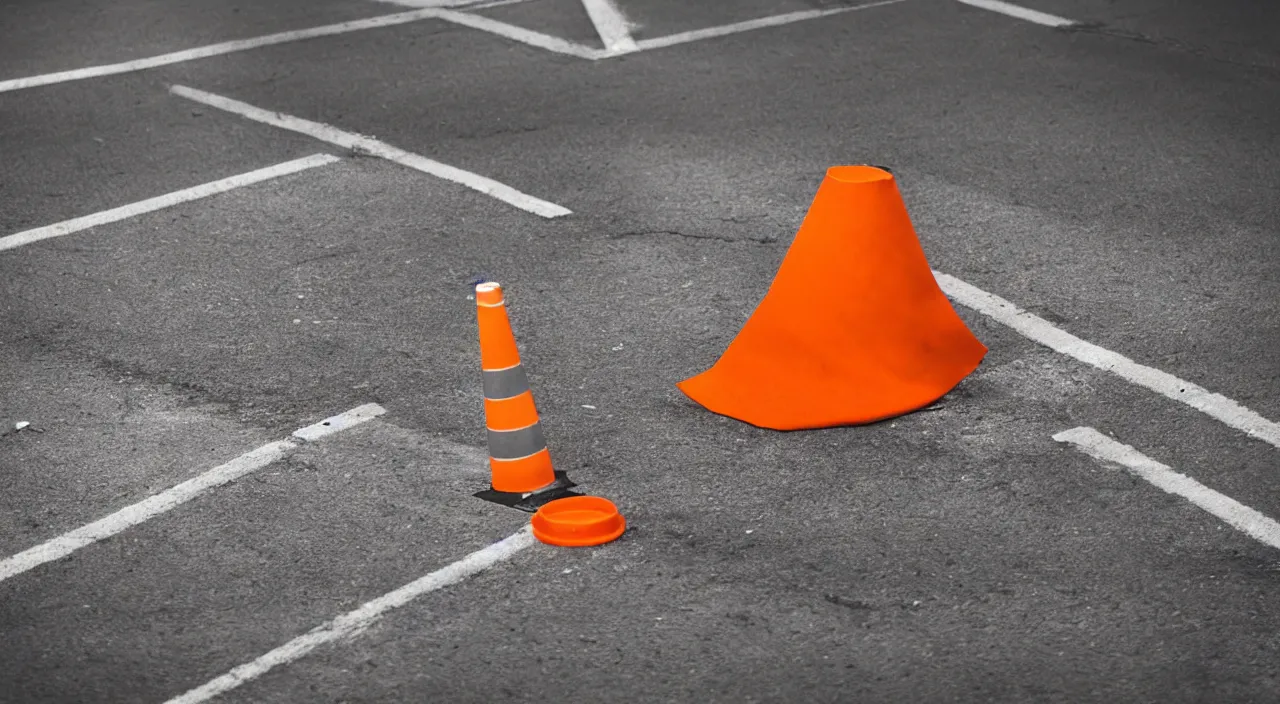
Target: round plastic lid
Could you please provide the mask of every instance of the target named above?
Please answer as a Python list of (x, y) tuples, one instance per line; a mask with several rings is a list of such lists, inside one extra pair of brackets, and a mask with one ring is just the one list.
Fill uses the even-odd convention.
[(592, 546), (607, 543), (621, 536), (626, 527), (625, 520), (612, 502), (604, 498), (589, 496), (573, 496), (552, 501), (540, 507), (531, 520), (534, 536), (542, 542), (559, 546)]

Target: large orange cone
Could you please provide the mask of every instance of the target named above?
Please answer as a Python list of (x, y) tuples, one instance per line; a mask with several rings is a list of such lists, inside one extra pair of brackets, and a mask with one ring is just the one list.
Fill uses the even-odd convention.
[(965, 327), (936, 282), (890, 172), (871, 166), (842, 166), (829, 169), (801, 226), (764, 299), (715, 365), (707, 371), (677, 384), (683, 392), (709, 410), (761, 427), (785, 430), (871, 423), (919, 409), (942, 397), (977, 367), (988, 349)]

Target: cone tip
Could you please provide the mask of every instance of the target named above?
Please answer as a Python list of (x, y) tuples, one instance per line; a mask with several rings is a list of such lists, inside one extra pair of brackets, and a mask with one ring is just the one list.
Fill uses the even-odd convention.
[(871, 165), (846, 165), (830, 167), (827, 171), (827, 176), (831, 179), (845, 183), (866, 183), (884, 180), (893, 180), (893, 175), (887, 168)]
[(496, 305), (503, 302), (503, 294), (501, 285), (496, 282), (484, 282), (476, 285), (475, 290), (477, 304)]

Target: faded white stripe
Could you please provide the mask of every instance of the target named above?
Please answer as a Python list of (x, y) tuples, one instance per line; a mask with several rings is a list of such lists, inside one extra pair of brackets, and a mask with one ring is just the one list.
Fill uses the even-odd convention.
[(64, 557), (81, 548), (117, 534), (191, 500), (213, 488), (223, 485), (280, 459), (297, 444), (289, 441), (279, 441), (265, 445), (167, 490), (118, 511), (106, 517), (17, 554), (0, 562), (0, 582), (45, 563)]
[(288, 31), (258, 37), (219, 43), (136, 60), (0, 81), (0, 92), (4, 92), (64, 82), (131, 72), (267, 46), (376, 28), (392, 26), (436, 17), (434, 9), (398, 13), (299, 30)]
[(571, 214), (570, 209), (533, 197), (492, 179), (423, 157), (372, 138), (345, 131), (329, 125), (259, 108), (233, 99), (175, 84), (170, 90), (173, 94), (256, 121), (307, 135), (320, 140), (346, 148), (359, 150), (467, 187), (531, 213), (550, 218)]
[(386, 413), (385, 409), (376, 403), (369, 403), (338, 415), (327, 418), (312, 425), (294, 431), (291, 436), (307, 441), (313, 441), (325, 436), (347, 429), (382, 415)]
[(38, 241), (70, 234), (104, 224), (110, 223), (232, 190), (241, 187), (339, 161), (338, 157), (326, 154), (314, 155), (163, 195), (105, 211), (18, 233), (0, 238), (0, 251), (11, 249)]
[(545, 50), (586, 59), (596, 59), (609, 55), (605, 51), (581, 45), (564, 39), (495, 20), (487, 17), (450, 10), (424, 10), (442, 20), (487, 32)]
[[(0, 582), (40, 565), (63, 557), (81, 548), (110, 537), (194, 499), (210, 490), (246, 475), (283, 457), (298, 445), (295, 441), (283, 440), (265, 445), (144, 500), (126, 507), (101, 519), (17, 554), (0, 562)], [(367, 404), (294, 432), (299, 439), (311, 441), (369, 420), (385, 412), (378, 404)]]
[(581, 0), (607, 52), (611, 54), (618, 54), (636, 51), (637, 45), (629, 31), (628, 22), (613, 0)]
[(1030, 9), (999, 0), (959, 0), (961, 3), (1002, 14), (1029, 22), (1052, 27), (1063, 27), (1075, 25), (1075, 21), (1050, 14)]
[(1051, 349), (1116, 375), (1128, 381), (1198, 410), (1227, 425), (1280, 448), (1280, 425), (1229, 398), (1163, 371), (1137, 363), (1122, 355), (1083, 340), (1054, 326), (1047, 321), (1019, 308), (1010, 302), (942, 272), (934, 271), (935, 278), (944, 292), (952, 299), (1005, 325), (1022, 335)]
[(819, 10), (801, 11), (719, 26), (690, 31), (649, 39), (643, 39), (636, 42), (639, 51), (665, 47), (744, 32), (762, 28), (778, 26), (803, 21), (849, 12), (900, 3), (906, 0), (883, 0), (860, 5)]
[(1201, 484), (1195, 480), (1142, 454), (1134, 448), (1107, 437), (1092, 427), (1079, 427), (1053, 435), (1053, 440), (1072, 444), (1082, 451), (1100, 460), (1122, 465), (1134, 474), (1168, 493), (1180, 496), (1262, 543), (1280, 550), (1280, 524), (1261, 513)]
[(523, 3), (529, 0), (376, 0), (380, 2), (404, 7), (417, 8), (463, 8), (474, 10)]
[(528, 526), (503, 540), (471, 554), (462, 559), (369, 602), (302, 635), (269, 652), (169, 701), (168, 704), (193, 704), (206, 701), (249, 682), (276, 667), (296, 661), (321, 645), (361, 632), (389, 611), (403, 606), (422, 595), (457, 583), (468, 577), (506, 560), (535, 543)]

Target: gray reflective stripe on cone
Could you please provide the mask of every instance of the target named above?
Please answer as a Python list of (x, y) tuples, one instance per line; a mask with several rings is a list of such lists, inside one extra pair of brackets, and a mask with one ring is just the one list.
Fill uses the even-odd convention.
[(491, 400), (500, 400), (517, 396), (529, 390), (529, 383), (522, 365), (517, 364), (516, 366), (502, 370), (482, 372), (484, 397)]
[(517, 430), (507, 431), (488, 430), (488, 441), (489, 453), (492, 458), (500, 460), (511, 460), (524, 458), (534, 454), (546, 448), (546, 442), (539, 423), (528, 427)]

